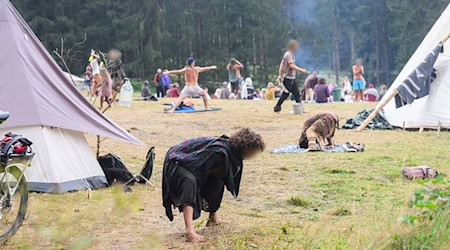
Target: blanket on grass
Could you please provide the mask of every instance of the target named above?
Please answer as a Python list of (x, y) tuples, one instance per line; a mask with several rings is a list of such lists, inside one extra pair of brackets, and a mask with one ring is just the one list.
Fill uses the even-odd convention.
[[(348, 142), (345, 143), (336, 145), (332, 148), (326, 148), (324, 152), (331, 153), (335, 153), (354, 152), (364, 152), (364, 149), (365, 145), (361, 144), (356, 144)], [(273, 151), (271, 152), (275, 154), (296, 153), (304, 153), (308, 150), (304, 148), (300, 148), (299, 145), (293, 144), (289, 144), (284, 146), (271, 150)], [(313, 152), (317, 152), (319, 151), (315, 151)]]

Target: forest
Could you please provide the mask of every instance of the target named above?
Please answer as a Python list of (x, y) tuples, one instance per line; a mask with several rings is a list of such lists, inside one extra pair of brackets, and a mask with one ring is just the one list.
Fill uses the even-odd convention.
[(331, 81), (335, 81), (350, 74), (351, 65), (356, 57), (364, 60), (367, 80), (376, 84), (384, 83), (389, 85), (447, 5), (449, 0), (424, 1), (420, 0), (216, 0), (80, 0), (76, 1), (68, 0), (11, 0), (58, 63), (62, 63), (54, 51), (61, 53), (73, 74), (81, 75), (87, 63), (90, 48), (107, 52), (111, 47), (122, 51), (128, 77), (138, 79), (150, 79), (157, 68), (182, 68), (186, 57), (196, 56), (199, 65), (217, 65), (220, 69), (211, 74), (205, 74), (200, 80), (210, 82), (221, 82), (227, 79), (226, 64), (230, 58), (235, 57), (245, 64), (244, 76), (251, 76), (258, 85), (274, 79), (287, 39), (299, 39), (302, 48), (297, 57), (297, 64), (310, 70), (317, 70), (327, 73)]

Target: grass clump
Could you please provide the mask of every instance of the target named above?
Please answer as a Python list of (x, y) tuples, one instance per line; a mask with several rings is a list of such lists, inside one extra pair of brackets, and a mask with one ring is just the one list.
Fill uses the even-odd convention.
[(328, 170), (325, 172), (332, 174), (355, 174), (355, 171), (354, 171), (350, 169), (330, 169), (332, 170)]
[(348, 216), (352, 215), (352, 212), (349, 210), (345, 208), (338, 208), (337, 210), (333, 212), (333, 215), (336, 216)]
[(287, 203), (293, 206), (302, 207), (307, 207), (312, 204), (312, 201), (308, 198), (303, 196), (295, 195), (297, 196), (292, 196), (288, 199)]

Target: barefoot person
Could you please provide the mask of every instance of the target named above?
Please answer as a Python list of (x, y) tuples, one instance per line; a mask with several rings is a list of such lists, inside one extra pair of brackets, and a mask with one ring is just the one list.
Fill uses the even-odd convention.
[(220, 207), (225, 187), (230, 191), (235, 198), (238, 196), (243, 167), (243, 160), (254, 157), (265, 149), (265, 143), (260, 135), (245, 127), (230, 137), (223, 136), (221, 137), (207, 137), (192, 139), (181, 143), (171, 148), (168, 152), (164, 161), (162, 190), (163, 194), (163, 206), (165, 207), (167, 217), (173, 221), (172, 206), (176, 207), (183, 213), (186, 230), (186, 240), (194, 243), (205, 241), (204, 237), (196, 233), (194, 229), (193, 220), (199, 218), (202, 210), (209, 213), (208, 227), (217, 225), (221, 222), (218, 217), (217, 212)]
[(189, 57), (186, 62), (187, 64), (185, 68), (178, 70), (167, 71), (163, 74), (168, 74), (185, 75), (186, 86), (183, 89), (180, 96), (177, 100), (175, 104), (169, 112), (173, 113), (180, 106), (184, 99), (191, 97), (195, 97), (200, 96), (203, 98), (205, 109), (209, 109), (208, 104), (208, 96), (205, 90), (204, 90), (199, 86), (198, 81), (199, 74), (205, 72), (212, 70), (216, 70), (218, 68), (215, 66), (203, 67), (199, 67), (195, 66), (196, 61), (193, 57)]
[(354, 76), (353, 87), (355, 94), (355, 101), (358, 102), (362, 102), (364, 97), (365, 84), (364, 73), (364, 67), (362, 64), (362, 60), (360, 59), (356, 59), (355, 64), (352, 68), (353, 74)]
[(300, 148), (308, 149), (308, 151), (321, 151), (325, 150), (325, 146), (334, 147), (334, 137), (336, 129), (339, 127), (339, 119), (336, 113), (329, 112), (322, 112), (308, 118), (305, 122), (303, 128), (301, 136), (299, 143)]
[(277, 82), (283, 82), (283, 92), (276, 105), (274, 108), (274, 112), (281, 112), (281, 106), (286, 99), (288, 98), (291, 93), (294, 97), (296, 102), (299, 103), (301, 102), (299, 90), (296, 81), (296, 71), (302, 72), (306, 74), (310, 74), (308, 70), (296, 66), (295, 61), (295, 53), (299, 50), (299, 45), (298, 41), (294, 40), (290, 40), (287, 45), (287, 51), (284, 55), (279, 67), (279, 74), (277, 78)]

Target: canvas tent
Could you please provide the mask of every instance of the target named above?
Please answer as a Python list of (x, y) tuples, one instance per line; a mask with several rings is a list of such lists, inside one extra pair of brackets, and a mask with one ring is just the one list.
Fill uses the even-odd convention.
[(141, 145), (143, 143), (97, 111), (78, 91), (68, 79), (11, 3), (7, 0), (0, 0), (0, 58), (5, 59), (0, 61), (0, 108), (11, 113), (9, 120), (1, 126), (0, 134), (10, 131), (23, 135), (34, 142), (33, 148), (36, 154), (31, 167), (25, 172), (31, 191), (48, 192), (61, 192), (89, 188), (98, 188), (106, 185), (106, 179), (85, 138), (84, 133), (99, 135)]
[[(390, 101), (384, 108), (385, 115), (390, 123), (394, 126), (404, 128), (428, 128), (435, 129), (440, 126), (443, 128), (450, 128), (450, 40), (444, 46), (444, 53), (439, 56), (434, 66), (437, 72), (437, 78), (431, 85), (430, 94), (423, 98), (414, 101), (411, 105), (407, 105), (397, 109), (394, 100)], [(446, 9), (417, 49), (396, 79), (385, 96), (386, 99), (427, 56), (439, 43), (443, 39), (450, 33), (450, 3)]]

